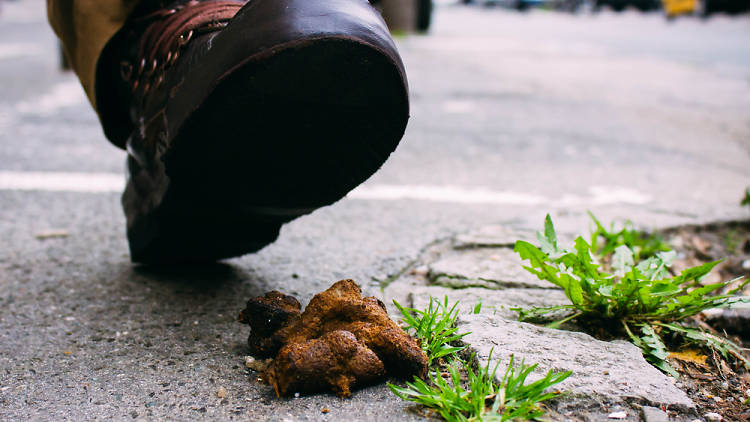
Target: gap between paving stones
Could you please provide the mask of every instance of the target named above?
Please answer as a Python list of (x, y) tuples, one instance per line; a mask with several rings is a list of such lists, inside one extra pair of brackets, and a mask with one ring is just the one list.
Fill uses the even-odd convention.
[[(492, 351), (492, 361), (500, 360), (502, 368), (513, 355), (529, 364), (538, 363), (539, 367), (531, 379), (541, 378), (549, 369), (573, 371), (573, 375), (558, 387), (562, 390), (571, 392), (556, 405), (567, 415), (583, 416), (583, 412), (597, 420), (616, 406), (639, 408), (643, 405), (669, 408), (686, 416), (694, 414), (695, 405), (675, 381), (646, 362), (639, 349), (626, 341), (601, 341), (581, 332), (550, 329), (517, 321), (517, 313), (509, 308), (562, 305), (569, 303), (563, 292), (549, 283), (538, 280), (522, 268), (522, 261), (512, 249), (516, 239), (535, 240), (528, 231), (516, 231), (502, 226), (490, 226), (429, 244), (410, 267), (405, 269), (387, 285), (383, 286), (383, 296), (393, 312), (392, 299), (418, 309), (426, 308), (431, 296), (442, 300), (447, 295), (450, 304), (459, 300), (459, 332), (472, 331), (463, 340), (469, 347), (468, 353), (475, 353), (483, 365)], [(471, 312), (479, 301), (483, 304), (477, 316)], [(563, 243), (572, 241), (572, 236), (564, 236)], [(641, 413), (632, 409), (630, 415)]]
[(524, 269), (520, 258), (511, 248), (505, 247), (497, 248), (477, 248), (446, 251), (438, 261), (427, 264), (428, 270), (428, 278), (431, 284), (457, 289), (473, 287), (479, 287), (488, 289), (526, 288), (547, 289), (557, 289), (557, 287), (546, 281), (539, 279)]

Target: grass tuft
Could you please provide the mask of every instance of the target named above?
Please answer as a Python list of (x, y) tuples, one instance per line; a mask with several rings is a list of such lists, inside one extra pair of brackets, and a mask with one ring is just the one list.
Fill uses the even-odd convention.
[(523, 362), (516, 366), (513, 355), (501, 381), (497, 382), (496, 375), (500, 361), (491, 367), (492, 351), (485, 366), (479, 365), (475, 371), (470, 362), (476, 361), (474, 355), (469, 362), (453, 361), (449, 364), (446, 373), (431, 372), (428, 382), (415, 377), (414, 382), (407, 382), (405, 388), (391, 384), (387, 385), (400, 398), (434, 409), (447, 421), (491, 421), (536, 420), (545, 413), (539, 403), (560, 396), (558, 391), (549, 392), (549, 388), (561, 382), (571, 375), (570, 371), (561, 373), (550, 370), (543, 379), (526, 384), (527, 376), (536, 369), (537, 365), (527, 365)]
[[(559, 383), (570, 376), (571, 372), (555, 372), (550, 370), (543, 379), (526, 384), (527, 376), (536, 369), (537, 365), (515, 364), (513, 355), (500, 383), (496, 377), (499, 361), (491, 368), (492, 350), (485, 366), (478, 365), (474, 354), (468, 361), (462, 360), (457, 354), (467, 347), (451, 345), (470, 333), (457, 333), (458, 301), (450, 307), (447, 295), (442, 302), (432, 297), (426, 309), (422, 310), (405, 307), (394, 300), (394, 304), (400, 311), (407, 333), (417, 338), (428, 357), (431, 369), (426, 380), (416, 377), (404, 387), (388, 383), (392, 392), (404, 400), (411, 401), (436, 411), (447, 421), (490, 421), (535, 420), (545, 414), (539, 403), (561, 395), (558, 391), (548, 392), (549, 387)], [(481, 301), (471, 309), (471, 313), (477, 314), (481, 312), (482, 306)]]
[(432, 365), (435, 360), (455, 354), (466, 347), (450, 345), (471, 333), (463, 333), (457, 334), (458, 329), (455, 325), (458, 314), (458, 301), (449, 308), (447, 295), (442, 303), (437, 299), (431, 297), (427, 309), (419, 310), (402, 306), (395, 299), (393, 302), (400, 312), (408, 334), (418, 339), (422, 348), (428, 356), (428, 364)]

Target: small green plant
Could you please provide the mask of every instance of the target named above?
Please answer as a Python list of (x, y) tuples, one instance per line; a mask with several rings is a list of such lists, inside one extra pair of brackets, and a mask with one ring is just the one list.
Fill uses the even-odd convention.
[[(560, 373), (550, 370), (545, 377), (529, 384), (524, 383), (529, 375), (538, 365), (515, 365), (513, 355), (500, 383), (495, 377), (500, 361), (491, 370), (492, 351), (486, 364), (474, 370), (471, 363), (454, 360), (448, 365), (446, 377), (440, 372), (431, 372), (428, 382), (415, 377), (414, 382), (407, 382), (405, 389), (388, 383), (389, 388), (398, 396), (404, 400), (411, 401), (436, 410), (446, 421), (490, 421), (535, 420), (545, 414), (539, 404), (560, 395), (560, 393), (547, 391), (550, 387), (561, 382), (571, 375), (570, 371)], [(473, 355), (469, 362), (476, 361)]]
[(654, 234), (647, 234), (641, 231), (635, 229), (633, 224), (630, 220), (625, 222), (622, 229), (617, 232), (614, 228), (614, 223), (612, 223), (609, 230), (605, 229), (602, 223), (589, 211), (588, 213), (596, 228), (591, 233), (591, 252), (595, 255), (602, 257), (607, 256), (614, 252), (617, 248), (624, 245), (633, 251), (634, 257), (637, 260), (648, 258), (653, 256), (660, 252), (665, 252), (672, 249), (664, 242), (661, 236)]
[(745, 206), (750, 206), (750, 187), (746, 188), (744, 195), (740, 203), (740, 205)]
[(470, 333), (457, 334), (458, 328), (454, 326), (458, 315), (458, 301), (449, 308), (447, 295), (442, 303), (437, 299), (431, 297), (427, 309), (419, 310), (402, 306), (396, 300), (392, 301), (401, 313), (403, 322), (407, 325), (405, 329), (410, 335), (417, 338), (428, 357), (429, 366), (436, 360), (456, 353), (466, 348), (450, 345)]
[[(562, 288), (572, 304), (543, 308), (524, 309), (514, 308), (523, 320), (537, 319), (563, 309), (568, 314), (548, 325), (557, 328), (560, 324), (574, 319), (596, 321), (609, 327), (621, 325), (634, 344), (641, 348), (646, 358), (657, 367), (673, 375), (677, 374), (666, 360), (668, 353), (662, 339), (662, 331), (669, 331), (686, 340), (697, 342), (724, 355), (740, 347), (723, 338), (718, 344), (715, 339), (681, 324), (688, 318), (706, 309), (726, 307), (736, 303), (750, 303), (750, 298), (735, 296), (747, 284), (746, 280), (724, 294), (714, 295), (717, 291), (728, 288), (735, 280), (705, 285), (699, 283), (720, 261), (712, 262), (684, 270), (680, 275), (671, 276), (669, 268), (676, 256), (675, 252), (657, 252), (647, 259), (637, 260), (635, 253), (626, 243), (616, 246), (608, 258), (609, 264), (606, 268), (595, 258), (592, 248), (582, 237), (576, 238), (573, 251), (560, 248), (551, 218), (547, 214), (544, 233), (538, 233), (539, 247), (524, 241), (517, 241), (514, 250), (530, 265), (523, 267), (533, 274)], [(734, 355), (750, 369), (750, 362), (738, 353)]]

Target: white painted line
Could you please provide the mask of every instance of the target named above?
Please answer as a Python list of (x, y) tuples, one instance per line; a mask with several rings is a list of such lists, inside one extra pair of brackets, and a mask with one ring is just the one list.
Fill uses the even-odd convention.
[[(589, 189), (589, 196), (566, 195), (556, 200), (539, 195), (510, 191), (501, 191), (479, 188), (452, 186), (406, 185), (375, 185), (361, 185), (346, 196), (351, 199), (384, 201), (395, 200), (410, 200), (465, 204), (511, 205), (527, 206), (545, 205), (551, 208), (581, 205), (590, 206), (595, 205), (628, 204), (642, 205), (651, 201), (651, 197), (633, 189), (614, 186), (594, 186)], [(117, 174), (103, 173), (24, 172), (0, 171), (0, 190), (104, 193), (109, 192), (121, 192), (125, 185), (125, 176)]]
[(551, 201), (551, 206), (556, 207), (568, 207), (583, 204), (589, 206), (600, 205), (623, 204), (643, 205), (651, 202), (651, 197), (636, 190), (629, 188), (614, 186), (593, 186), (588, 189), (589, 196), (584, 196), (567, 194), (555, 201)]
[(86, 102), (86, 96), (80, 84), (76, 80), (72, 80), (53, 86), (49, 93), (43, 95), (33, 100), (20, 102), (16, 106), (16, 110), (23, 113), (42, 115), (49, 115), (62, 108), (72, 106), (83, 104)]
[(364, 185), (347, 194), (348, 198), (374, 200), (392, 200), (407, 199), (440, 202), (474, 204), (534, 205), (544, 203), (547, 199), (540, 196), (508, 191), (495, 191), (486, 189), (448, 186), (402, 185)]
[(42, 54), (42, 49), (38, 45), (27, 43), (13, 43), (9, 44), (0, 44), (0, 60), (21, 57), (33, 56), (37, 56)]
[(651, 201), (651, 197), (636, 190), (631, 188), (612, 186), (592, 186), (589, 190), (594, 200), (594, 204), (601, 205), (619, 203), (624, 203), (642, 205), (649, 203)]
[(444, 112), (451, 114), (466, 114), (474, 112), (476, 108), (474, 101), (460, 100), (449, 100), (442, 103), (442, 108)]
[(123, 191), (125, 184), (125, 177), (119, 174), (103, 173), (74, 173), (52, 172), (24, 172), (0, 171), (0, 190), (44, 191), (65, 192), (80, 192), (95, 193), (118, 192)]

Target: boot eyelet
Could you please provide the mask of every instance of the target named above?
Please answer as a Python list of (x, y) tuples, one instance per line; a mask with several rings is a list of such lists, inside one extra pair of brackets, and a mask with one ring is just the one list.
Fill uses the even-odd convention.
[(121, 76), (124, 81), (130, 81), (131, 77), (132, 77), (133, 67), (129, 62), (124, 61), (120, 63), (120, 72)]
[(191, 30), (185, 34), (180, 35), (179, 39), (179, 43), (181, 47), (187, 44), (191, 39), (195, 31)]

